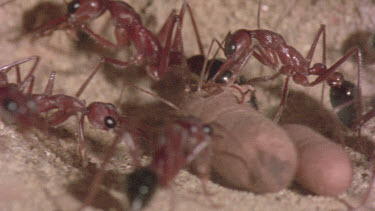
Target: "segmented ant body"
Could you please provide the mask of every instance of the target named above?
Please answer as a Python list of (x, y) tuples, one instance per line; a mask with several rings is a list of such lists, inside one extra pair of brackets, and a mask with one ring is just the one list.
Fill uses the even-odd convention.
[[(82, 154), (84, 166), (86, 162), (85, 149), (85, 139), (83, 133), (85, 116), (94, 127), (103, 130), (112, 131), (117, 134), (124, 133), (124, 131), (131, 133), (133, 137), (140, 137), (141, 133), (138, 129), (139, 124), (133, 120), (120, 115), (115, 106), (109, 103), (97, 102), (92, 102), (87, 107), (85, 101), (78, 99), (79, 95), (74, 97), (61, 94), (53, 95), (52, 93), (56, 72), (51, 73), (46, 87), (44, 93), (40, 94), (36, 94), (32, 93), (35, 78), (33, 74), (39, 61), (39, 56), (33, 56), (7, 65), (0, 68), (0, 70), (7, 70), (0, 73), (1, 95), (0, 99), (7, 110), (15, 109), (9, 115), (8, 119), (16, 119), (21, 125), (37, 127), (42, 124), (44, 128), (57, 126), (66, 121), (69, 117), (81, 115), (78, 122), (78, 138), (79, 140), (77, 148)], [(23, 81), (21, 81), (21, 77), (19, 71), (19, 65), (35, 59), (35, 63)], [(129, 138), (127, 144), (128, 144), (135, 163), (139, 166), (139, 156), (132, 139)], [(16, 68), (17, 74), (17, 84), (8, 83), (6, 72), (13, 68)], [(28, 84), (28, 89), (26, 93), (22, 93)], [(49, 113), (43, 120), (42, 115)]]
[(211, 154), (211, 149), (210, 145), (213, 132), (210, 126), (193, 117), (183, 117), (171, 122), (167, 127), (163, 134), (157, 139), (154, 153), (153, 154), (151, 164), (145, 167), (137, 169), (132, 173), (128, 177), (126, 188), (131, 205), (131, 210), (139, 210), (145, 206), (154, 193), (157, 186), (164, 188), (170, 187), (170, 184), (181, 169), (190, 165), (192, 166), (202, 180), (204, 191), (206, 191), (205, 184), (209, 177), (210, 167), (209, 163)]
[[(190, 14), (201, 51), (203, 55), (203, 49), (192, 14), (190, 7), (185, 1), (183, 5), (179, 17), (172, 11), (159, 33), (155, 35), (145, 27), (143, 25), (140, 17), (131, 6), (121, 1), (105, 0), (74, 0), (68, 4), (68, 15), (51, 21), (35, 29), (36, 36), (46, 35), (50, 31), (60, 26), (62, 28), (79, 28), (93, 37), (104, 46), (108, 46), (116, 48), (129, 46), (132, 42), (138, 53), (126, 62), (110, 58), (102, 58), (100, 62), (93, 72), (95, 72), (105, 63), (109, 63), (118, 67), (123, 68), (133, 65), (146, 65), (147, 74), (157, 80), (161, 79), (169, 70), (169, 66), (174, 65), (186, 64), (183, 49), (181, 30), (184, 13), (187, 7)], [(115, 27), (116, 44), (102, 37), (91, 30), (86, 24), (101, 16), (107, 10), (110, 12), (113, 24)], [(178, 24), (172, 45), (172, 40), (173, 30), (177, 21)]]
[[(47, 124), (40, 116), (37, 103), (30, 95), (23, 92), (29, 83), (31, 87), (34, 80), (34, 76), (33, 74), (39, 61), (39, 57), (35, 56), (30, 57), (26, 58), (1, 67), (0, 68), (0, 101), (1, 105), (0, 114), (3, 121), (16, 124), (22, 128), (25, 129), (34, 127), (43, 130), (47, 129)], [(30, 61), (34, 61), (33, 65), (26, 77), (21, 81), (20, 69), (19, 65)], [(16, 70), (17, 82), (15, 83), (9, 83), (8, 80), (7, 74), (14, 66)], [(30, 86), (28, 91), (30, 93)]]
[[(278, 69), (278, 72), (270, 76), (259, 77), (248, 80), (246, 83), (251, 84), (258, 81), (265, 81), (272, 80), (278, 77), (282, 74), (287, 76), (284, 85), (280, 106), (274, 120), (277, 122), (281, 115), (286, 102), (289, 78), (292, 78), (294, 82), (303, 86), (311, 87), (326, 80), (329, 86), (337, 86), (341, 84), (343, 80), (343, 75), (339, 73), (332, 74), (339, 67), (352, 55), (357, 54), (358, 60), (358, 72), (361, 68), (361, 54), (358, 48), (354, 48), (347, 53), (339, 60), (329, 68), (326, 67), (325, 62), (321, 63), (317, 63), (311, 66), (312, 57), (320, 37), (323, 33), (323, 60), (325, 60), (325, 27), (322, 24), (305, 59), (296, 49), (291, 46), (287, 45), (282, 36), (274, 32), (267, 30), (249, 30), (241, 29), (232, 34), (228, 34), (225, 40), (224, 52), (227, 59), (215, 75), (210, 81), (213, 82), (223, 74), (229, 70), (232, 74), (225, 83), (232, 84), (243, 70), (248, 61), (252, 55), (263, 64), (274, 69)], [(318, 77), (310, 83), (307, 78), (312, 74)]]
[[(93, 102), (86, 106), (85, 100), (78, 100), (79, 95), (77, 93), (74, 97), (62, 94), (52, 95), (52, 89), (54, 81), (54, 73), (52, 73), (49, 82), (45, 91), (43, 94), (33, 94), (32, 97), (36, 101), (39, 113), (42, 114), (56, 110), (46, 118), (50, 126), (56, 126), (61, 124), (67, 120), (70, 117), (74, 115), (79, 119), (78, 124), (78, 138), (79, 140), (77, 148), (81, 152), (84, 163), (86, 165), (86, 160), (84, 131), (84, 120), (86, 116), (88, 120), (94, 127), (103, 130), (112, 131), (119, 136), (125, 131), (131, 134), (133, 138), (139, 138), (143, 135), (141, 131), (140, 124), (134, 120), (124, 116), (121, 116), (113, 104), (101, 102)], [(126, 142), (130, 149), (131, 154), (136, 166), (140, 165), (139, 155), (132, 138), (126, 138)], [(79, 117), (79, 113), (82, 115)]]

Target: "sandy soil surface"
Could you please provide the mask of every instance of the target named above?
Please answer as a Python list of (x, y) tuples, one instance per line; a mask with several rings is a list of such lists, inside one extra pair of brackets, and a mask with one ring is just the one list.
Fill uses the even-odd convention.
[[(32, 129), (22, 133), (17, 127), (0, 122), (0, 210), (74, 210), (78, 208), (87, 193), (87, 189), (98, 166), (113, 139), (113, 134), (96, 130), (87, 124), (85, 133), (89, 141), (88, 148), (90, 163), (89, 168), (82, 168), (76, 150), (76, 120), (72, 118), (67, 122), (56, 128), (48, 135)], [(33, 24), (32, 18), (37, 14), (41, 19), (46, 10), (58, 15), (63, 1), (54, 1), (57, 7), (49, 5), (45, 1), (33, 0), (25, 1), (17, 0), (0, 8), (1, 23), (0, 28), (0, 61), (2, 65), (37, 54), (41, 59), (36, 75), (35, 91), (41, 92), (47, 81), (50, 71), (56, 71), (57, 75), (54, 92), (73, 95), (103, 55), (125, 59), (134, 54), (134, 49), (124, 49), (119, 52), (96, 45), (81, 36), (74, 42), (74, 33), (69, 34), (62, 31), (58, 31), (47, 37), (32, 41), (30, 34), (25, 33)], [(294, 4), (289, 1), (271, 1), (263, 0), (260, 28), (276, 31), (284, 37), (287, 43), (306, 55), (321, 24), (325, 24), (327, 31), (327, 49), (328, 65), (332, 64), (342, 57), (350, 42), (373, 31), (375, 27), (375, 5), (371, 0), (353, 1), (320, 1), (316, 0), (298, 1)], [(312, 194), (295, 185), (276, 193), (262, 195), (244, 191), (238, 191), (209, 182), (208, 187), (212, 200), (219, 205), (219, 210), (348, 210), (346, 203), (354, 207), (358, 206), (367, 190), (370, 176), (369, 163), (363, 154), (357, 152), (361, 142), (350, 136), (346, 142), (351, 146), (345, 148), (353, 163), (354, 171), (354, 181), (348, 191), (337, 197), (325, 197)], [(223, 40), (228, 32), (242, 28), (249, 29), (256, 29), (257, 1), (252, 0), (214, 1), (189, 0), (197, 21), (202, 40), (206, 50), (213, 38)], [(319, 103), (321, 92), (320, 86), (312, 88), (305, 88), (291, 83), (290, 100), (281, 122), (296, 122), (306, 124), (318, 130), (326, 136), (333, 137), (340, 132), (326, 113), (331, 111), (326, 89), (323, 108)], [(218, 210), (209, 203), (202, 191), (199, 179), (183, 169), (178, 175), (173, 186), (173, 194), (168, 190), (159, 190), (146, 210), (168, 210), (173, 202), (176, 210)], [(125, 144), (121, 143), (109, 165), (104, 184), (98, 196), (90, 210), (126, 209), (128, 203), (121, 187), (126, 175), (133, 169)], [(87, 102), (98, 101), (117, 103), (121, 90), (121, 80), (126, 79), (143, 87), (150, 87), (153, 82), (138, 68), (132, 68), (127, 72), (108, 67), (97, 75), (81, 97)], [(147, 0), (127, 1), (139, 12), (147, 27), (155, 32), (159, 30), (171, 10), (180, 8), (183, 1), (167, 0), (159, 1)], [(141, 116), (139, 107), (146, 108), (153, 98), (132, 89), (125, 89), (120, 108), (124, 115), (142, 118), (160, 111), (150, 110)], [(267, 115), (272, 115), (279, 102), (282, 83), (282, 79), (260, 85), (257, 92), (260, 110)], [(375, 80), (374, 68), (368, 59), (362, 73), (362, 94), (366, 102), (375, 94), (372, 87)], [(186, 56), (199, 53), (190, 22), (186, 17), (183, 32)], [(251, 77), (272, 74), (271, 70), (252, 58), (246, 68), (246, 76)], [(113, 36), (108, 13), (95, 22), (93, 29), (106, 36)], [(348, 80), (356, 81), (357, 69), (355, 60), (350, 60), (339, 69)], [(364, 127), (363, 140), (370, 141), (374, 139), (372, 121)], [(318, 46), (313, 62), (321, 62), (321, 45)], [(22, 71), (27, 71), (31, 64), (22, 65)], [(372, 210), (370, 205), (363, 210)], [(173, 82), (162, 86), (173, 86)]]

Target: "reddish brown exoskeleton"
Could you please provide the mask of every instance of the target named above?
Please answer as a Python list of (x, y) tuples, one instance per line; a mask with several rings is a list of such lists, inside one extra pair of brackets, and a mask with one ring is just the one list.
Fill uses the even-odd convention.
[[(223, 78), (222, 74), (226, 74), (226, 79), (225, 83), (232, 85), (242, 72), (251, 56), (254, 56), (259, 62), (279, 72), (269, 76), (257, 77), (246, 81), (247, 85), (255, 82), (272, 80), (283, 74), (287, 76), (284, 85), (280, 106), (273, 121), (278, 122), (286, 102), (289, 78), (292, 78), (294, 82), (301, 85), (310, 87), (325, 81), (332, 87), (340, 86), (344, 79), (342, 74), (335, 72), (348, 58), (355, 54), (357, 55), (358, 71), (360, 72), (362, 67), (361, 60), (361, 53), (358, 48), (353, 48), (328, 69), (325, 64), (326, 51), (325, 36), (325, 26), (322, 24), (317, 33), (309, 51), (306, 57), (303, 57), (299, 51), (287, 44), (281, 35), (272, 31), (260, 29), (256, 30), (252, 30), (240, 29), (233, 33), (229, 33), (225, 39), (224, 49), (224, 53), (227, 59), (215, 75), (209, 82), (215, 83), (218, 78)], [(318, 63), (311, 65), (312, 58), (319, 39), (323, 35), (323, 59), (322, 63)], [(311, 82), (307, 78), (311, 75), (317, 76), (317, 78)]]
[(157, 187), (165, 188), (169, 188), (173, 180), (181, 169), (186, 167), (191, 166), (201, 179), (205, 193), (208, 194), (205, 185), (210, 175), (210, 158), (212, 153), (210, 144), (213, 133), (212, 127), (193, 117), (182, 117), (172, 121), (167, 125), (165, 130), (155, 141), (155, 147), (151, 162), (148, 166), (137, 169), (128, 176), (126, 187), (128, 196), (131, 204), (130, 206), (131, 210), (140, 210), (146, 205), (153, 195)]
[[(85, 157), (85, 140), (83, 130), (85, 116), (93, 126), (102, 130), (112, 131), (117, 134), (123, 134), (125, 130), (130, 133), (134, 137), (141, 137), (141, 132), (137, 129), (141, 125), (134, 120), (120, 115), (115, 106), (109, 103), (99, 102), (93, 102), (86, 106), (85, 100), (78, 100), (79, 95), (71, 96), (60, 94), (53, 94), (52, 92), (56, 73), (52, 72), (50, 76), (44, 92), (41, 94), (32, 93), (35, 78), (34, 73), (39, 62), (39, 56), (31, 56), (31, 57), (0, 67), (0, 86), (3, 90), (1, 101), (8, 109), (16, 109), (7, 119), (14, 119), (21, 124), (29, 127), (33, 126), (35, 127), (39, 125), (38, 120), (46, 128), (47, 124), (50, 127), (59, 125), (66, 121), (70, 116), (77, 116), (78, 120), (78, 136), (79, 142), (77, 147), (83, 156), (84, 163), (87, 162)], [(35, 61), (30, 71), (22, 81), (21, 78), (19, 65), (30, 61)], [(132, 139), (126, 139), (136, 164), (139, 165), (138, 154)], [(17, 70), (17, 83), (8, 83), (7, 72), (13, 68)], [(42, 121), (41, 116), (48, 113)]]
[[(40, 116), (38, 110), (36, 101), (28, 94), (24, 92), (28, 85), (32, 86), (34, 79), (34, 74), (36, 67), (39, 62), (39, 57), (35, 56), (30, 57), (26, 58), (1, 67), (0, 68), (0, 104), (2, 105), (0, 111), (0, 115), (3, 121), (7, 122), (14, 123), (23, 129), (33, 128), (37, 128), (43, 130), (47, 129), (47, 124)], [(26, 77), (22, 81), (20, 71), (20, 65), (29, 62), (34, 61), (33, 65)], [(7, 74), (12, 68), (16, 68), (16, 83), (9, 83)]]
[[(187, 8), (190, 14), (202, 55), (203, 53), (203, 48), (200, 42), (195, 22), (189, 5), (185, 1), (178, 16), (172, 11), (159, 33), (155, 35), (144, 26), (139, 15), (131, 6), (126, 3), (121, 1), (105, 0), (74, 0), (68, 4), (68, 14), (62, 17), (51, 21), (35, 29), (35, 36), (40, 36), (45, 35), (59, 27), (63, 29), (70, 28), (79, 28), (86, 32), (103, 45), (116, 48), (125, 47), (133, 44), (138, 53), (126, 62), (110, 58), (102, 58), (100, 62), (95, 69), (92, 75), (105, 63), (109, 63), (120, 68), (125, 68), (132, 65), (146, 65), (147, 73), (153, 78), (157, 80), (161, 79), (169, 70), (169, 66), (174, 65), (180, 65), (186, 63), (183, 51), (181, 29), (184, 14)], [(91, 21), (99, 17), (107, 10), (110, 12), (115, 29), (115, 34), (117, 42), (116, 44), (102, 37), (91, 30), (87, 25)], [(178, 23), (174, 39), (172, 44), (172, 36), (177, 21)]]

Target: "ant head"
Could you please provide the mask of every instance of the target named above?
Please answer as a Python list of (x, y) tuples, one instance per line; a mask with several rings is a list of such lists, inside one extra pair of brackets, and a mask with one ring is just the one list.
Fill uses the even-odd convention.
[(37, 112), (37, 105), (35, 101), (33, 101), (31, 97), (25, 95), (18, 90), (16, 85), (11, 85), (0, 88), (0, 115), (3, 121), (10, 123), (20, 123), (26, 126), (29, 126), (37, 124), (41, 124), (39, 116)]
[(118, 121), (120, 117), (120, 116), (116, 109), (114, 105), (108, 103), (96, 102), (92, 102), (87, 108), (87, 117), (91, 124), (92, 124), (96, 127), (103, 130), (110, 130), (118, 128)]
[(149, 201), (155, 192), (158, 184), (158, 178), (155, 172), (148, 168), (144, 167), (136, 170), (128, 176), (125, 189), (129, 199), (131, 206), (131, 210), (139, 210), (145, 206)]
[(101, 0), (74, 0), (67, 5), (67, 9), (69, 17), (68, 21), (72, 23), (79, 23), (92, 20), (93, 19), (103, 14), (106, 9), (105, 1)]
[(224, 53), (227, 58), (232, 58), (236, 60), (240, 57), (245, 50), (251, 45), (252, 41), (247, 31), (242, 29), (243, 30), (239, 30), (232, 34), (230, 33), (226, 36), (225, 41), (224, 49)]

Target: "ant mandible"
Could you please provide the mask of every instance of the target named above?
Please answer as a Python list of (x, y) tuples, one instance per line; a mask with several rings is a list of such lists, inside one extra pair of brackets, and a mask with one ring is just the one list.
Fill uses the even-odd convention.
[[(71, 96), (60, 94), (52, 94), (56, 72), (51, 73), (45, 89), (42, 94), (36, 94), (32, 93), (35, 78), (34, 73), (39, 62), (40, 58), (36, 55), (28, 58), (0, 67), (0, 71), (4, 70), (4, 72), (0, 72), (0, 88), (2, 88), (2, 93), (0, 100), (4, 105), (11, 105), (18, 109), (9, 115), (11, 119), (16, 119), (21, 125), (39, 127), (43, 126), (43, 128), (58, 126), (64, 122), (70, 117), (75, 115), (78, 119), (78, 140), (77, 151), (81, 154), (84, 166), (88, 165), (87, 164), (84, 133), (84, 120), (86, 116), (88, 120), (94, 127), (103, 130), (112, 131), (118, 135), (118, 136), (126, 131), (130, 133), (133, 138), (140, 138), (142, 135), (140, 129), (140, 123), (132, 119), (120, 115), (115, 106), (109, 103), (99, 102), (93, 102), (86, 106), (85, 100), (78, 100), (79, 95)], [(140, 165), (140, 161), (137, 148), (132, 138), (127, 138), (126, 141), (130, 149), (130, 152), (136, 165)], [(19, 68), (20, 63), (21, 64), (32, 60), (35, 60), (32, 68), (23, 81), (21, 79)], [(17, 73), (17, 84), (8, 83), (6, 73), (13, 68), (15, 66)], [(22, 92), (28, 84), (28, 90), (24, 95)], [(42, 120), (41, 115), (49, 113), (49, 115)]]
[[(226, 36), (224, 46), (224, 53), (227, 59), (215, 75), (209, 82), (214, 84), (218, 78), (222, 78), (222, 74), (228, 74), (228, 70), (231, 74), (227, 77), (226, 84), (232, 84), (242, 72), (251, 56), (254, 56), (259, 62), (279, 72), (269, 76), (257, 77), (246, 81), (246, 84), (251, 84), (255, 82), (272, 80), (283, 74), (287, 76), (285, 80), (280, 105), (273, 121), (278, 122), (286, 103), (288, 88), (288, 83), (291, 77), (294, 82), (300, 85), (310, 87), (314, 86), (326, 80), (330, 87), (339, 86), (344, 80), (343, 74), (338, 73), (332, 74), (351, 56), (357, 54), (358, 72), (360, 72), (362, 67), (361, 60), (361, 53), (358, 47), (352, 49), (328, 69), (325, 64), (326, 45), (325, 40), (326, 35), (325, 30), (325, 25), (322, 24), (315, 37), (307, 56), (303, 57), (299, 51), (287, 44), (281, 35), (272, 31), (260, 29), (256, 30), (252, 30), (240, 29), (232, 34), (230, 33)], [(319, 39), (323, 35), (323, 63), (316, 63), (311, 66), (312, 58)], [(310, 83), (307, 78), (312, 74), (318, 77)]]
[[(132, 42), (138, 53), (126, 62), (110, 58), (103, 57), (93, 72), (92, 76), (105, 62), (121, 68), (125, 68), (132, 65), (146, 65), (147, 74), (158, 81), (169, 71), (169, 65), (177, 65), (186, 64), (183, 49), (181, 29), (184, 14), (187, 8), (191, 18), (201, 53), (203, 55), (203, 49), (192, 13), (190, 6), (185, 0), (178, 16), (172, 11), (158, 34), (156, 36), (143, 25), (140, 17), (131, 6), (126, 3), (121, 1), (105, 0), (74, 0), (67, 5), (68, 13), (66, 16), (55, 19), (42, 25), (34, 30), (36, 38), (47, 34), (52, 30), (60, 27), (64, 29), (69, 28), (77, 28), (81, 29), (93, 37), (103, 45), (116, 48), (129, 46)], [(91, 30), (87, 25), (87, 23), (101, 16), (107, 10), (110, 12), (115, 29), (116, 44), (102, 37)], [(172, 38), (173, 30), (177, 22), (178, 22), (174, 40), (172, 45)]]

